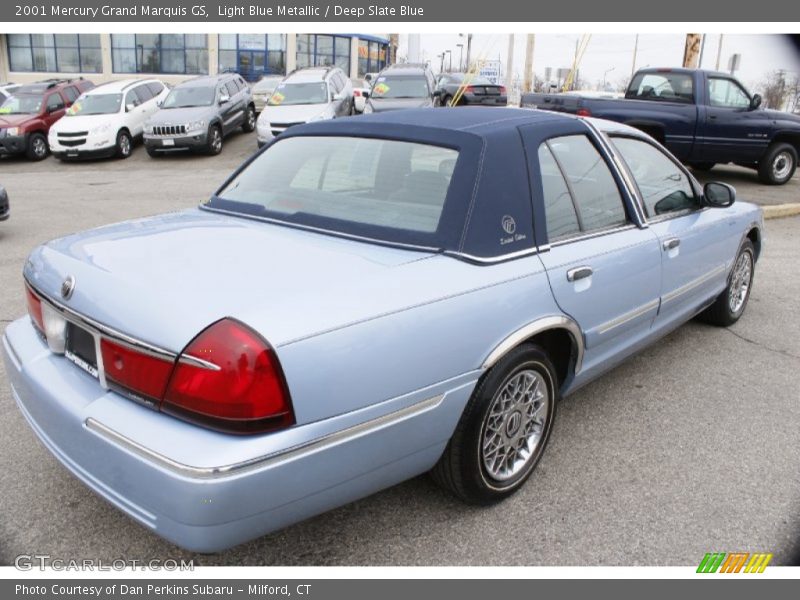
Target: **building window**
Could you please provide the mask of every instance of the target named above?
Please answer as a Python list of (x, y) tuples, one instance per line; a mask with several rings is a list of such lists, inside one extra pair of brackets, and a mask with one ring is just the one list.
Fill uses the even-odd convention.
[(285, 74), (285, 64), (286, 37), (282, 34), (219, 34), (219, 72), (239, 72), (245, 79), (255, 80), (265, 74)]
[(379, 73), (386, 65), (386, 59), (388, 44), (375, 41), (362, 40), (359, 40), (358, 55), (358, 73), (359, 77), (363, 77), (367, 73)]
[(208, 74), (208, 59), (207, 38), (206, 34), (111, 34), (113, 72), (121, 73)]
[(350, 71), (350, 50), (351, 38), (343, 36), (307, 34), (298, 34), (296, 60), (298, 67), (325, 66), (337, 66), (349, 75)]
[(96, 34), (7, 34), (7, 45), (11, 71), (84, 73), (99, 73), (103, 70), (100, 46), (100, 36)]

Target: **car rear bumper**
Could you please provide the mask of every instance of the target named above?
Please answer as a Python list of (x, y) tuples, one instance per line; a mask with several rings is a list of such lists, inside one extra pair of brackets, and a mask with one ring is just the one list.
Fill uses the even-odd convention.
[(145, 134), (143, 138), (145, 146), (150, 149), (164, 151), (168, 151), (192, 149), (204, 149), (207, 145), (207, 131), (203, 131), (192, 135), (182, 135), (173, 137), (167, 136), (157, 136)]
[(58, 355), (51, 354), (26, 317), (10, 324), (3, 338), (3, 355), (15, 402), (41, 441), (73, 474), (106, 500), (155, 533), (186, 549), (207, 553), (222, 550), (385, 488), (430, 469), (444, 449), (479, 374), (474, 373), (361, 410), (259, 437), (226, 435), (190, 425), (127, 400), (100, 387), (97, 381)]
[(508, 105), (507, 96), (485, 95), (479, 95), (464, 93), (459, 101), (459, 105), (482, 106), (497, 106), (504, 107)]

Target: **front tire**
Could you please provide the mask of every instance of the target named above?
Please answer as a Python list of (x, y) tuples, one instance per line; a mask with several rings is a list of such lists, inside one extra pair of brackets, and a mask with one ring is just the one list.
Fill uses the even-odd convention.
[(442, 456), (431, 473), (437, 483), (467, 503), (486, 505), (500, 501), (519, 490), (537, 465), (545, 449), (553, 425), (558, 394), (556, 371), (548, 357), (540, 347), (532, 344), (525, 344), (511, 351), (485, 374), (474, 391)]
[(727, 286), (710, 307), (700, 314), (700, 318), (704, 321), (714, 325), (726, 327), (731, 325), (738, 321), (743, 314), (750, 296), (754, 276), (755, 264), (755, 250), (752, 242), (748, 238), (742, 245), (734, 263)]
[(32, 133), (29, 138), (26, 150), (26, 156), (29, 160), (40, 161), (46, 158), (49, 152), (47, 141), (44, 135), (40, 133)]
[(116, 156), (121, 159), (127, 159), (131, 155), (133, 142), (130, 134), (127, 131), (123, 130), (118, 133), (116, 143)]
[(256, 112), (254, 106), (248, 106), (243, 124), (242, 125), (242, 129), (245, 133), (249, 133), (255, 130), (256, 126)]
[(218, 155), (222, 150), (223, 145), (222, 132), (219, 126), (213, 124), (209, 129), (207, 136), (206, 149), (206, 153), (210, 155)]
[(782, 185), (786, 183), (793, 177), (797, 167), (798, 157), (798, 153), (794, 146), (787, 143), (776, 142), (769, 147), (763, 158), (759, 161), (758, 168), (759, 177), (761, 181), (770, 185)]

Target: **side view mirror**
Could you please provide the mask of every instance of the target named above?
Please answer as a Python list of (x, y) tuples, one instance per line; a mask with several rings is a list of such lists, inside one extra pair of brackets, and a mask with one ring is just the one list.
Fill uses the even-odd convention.
[(160, 109), (163, 105), (164, 101), (162, 100), (157, 100), (156, 104)]
[(440, 89), (435, 89), (433, 92), (433, 97), (436, 98), (440, 97), (442, 93), (442, 90)]
[(126, 112), (130, 112), (134, 110), (136, 108), (136, 104), (134, 103), (128, 103), (125, 108), (126, 110)]
[(367, 82), (371, 82), (372, 78), (371, 74), (367, 74), (365, 77), (365, 79)]
[(222, 94), (220, 97), (219, 102), (219, 104), (225, 104), (229, 102), (230, 100), (230, 96), (226, 94)]
[(370, 93), (367, 91), (363, 91), (362, 93), (362, 97), (365, 97), (363, 98), (368, 99), (370, 97)]
[(761, 95), (757, 94), (754, 94), (751, 99), (750, 106), (750, 110), (754, 110), (760, 107), (761, 103), (762, 103), (762, 99)]
[(728, 184), (717, 182), (710, 182), (705, 184), (703, 196), (705, 204), (708, 206), (718, 208), (725, 208), (730, 206), (735, 202), (736, 196), (736, 192), (734, 187)]

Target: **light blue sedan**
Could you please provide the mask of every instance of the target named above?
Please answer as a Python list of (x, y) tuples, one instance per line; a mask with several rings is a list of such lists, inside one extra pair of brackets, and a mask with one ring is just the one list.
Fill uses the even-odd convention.
[(703, 189), (669, 153), (646, 135), (622, 125), (537, 111), (478, 108), (404, 111), (296, 126), (253, 156), (198, 209), (107, 226), (53, 241), (34, 249), (23, 271), (30, 316), (10, 323), (3, 338), (4, 361), (18, 406), (45, 446), (86, 485), (152, 531), (185, 548), (208, 553), (230, 547), (429, 471), (442, 485), (467, 502), (483, 504), (500, 501), (524, 485), (545, 451), (559, 400), (696, 315), (723, 327), (737, 321), (745, 311), (762, 242), (762, 216), (757, 206), (735, 201), (732, 187), (710, 183)]

